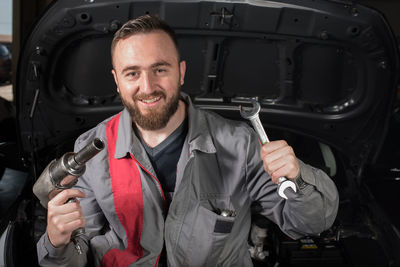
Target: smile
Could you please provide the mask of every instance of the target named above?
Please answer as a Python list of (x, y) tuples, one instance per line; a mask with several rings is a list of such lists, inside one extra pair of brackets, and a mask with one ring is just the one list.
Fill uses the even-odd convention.
[(161, 96), (156, 97), (151, 99), (141, 99), (140, 101), (145, 103), (148, 104), (156, 102), (160, 100), (161, 98)]

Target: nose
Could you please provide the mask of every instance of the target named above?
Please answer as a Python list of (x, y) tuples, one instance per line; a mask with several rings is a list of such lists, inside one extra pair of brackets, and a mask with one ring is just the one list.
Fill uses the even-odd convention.
[(149, 94), (153, 92), (153, 82), (154, 78), (152, 77), (151, 73), (145, 72), (141, 74), (140, 80), (141, 78), (140, 86), (140, 90), (144, 93)]

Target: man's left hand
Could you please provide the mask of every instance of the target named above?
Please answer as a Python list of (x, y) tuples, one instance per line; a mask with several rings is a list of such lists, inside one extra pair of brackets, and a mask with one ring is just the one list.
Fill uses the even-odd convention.
[(286, 141), (282, 140), (277, 141), (272, 141), (263, 145), (260, 152), (261, 159), (263, 160), (263, 165), (265, 170), (271, 177), (273, 182), (277, 184), (280, 177), (285, 177), (289, 179), (293, 179), (297, 177), (300, 171), (299, 163), (296, 157), (292, 147), (288, 145)]

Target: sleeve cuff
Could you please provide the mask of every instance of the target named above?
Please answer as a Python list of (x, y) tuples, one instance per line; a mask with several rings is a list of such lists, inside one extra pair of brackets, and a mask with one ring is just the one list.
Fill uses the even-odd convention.
[(50, 241), (48, 236), (47, 231), (44, 238), (44, 246), (48, 253), (49, 257), (56, 258), (61, 258), (67, 255), (73, 247), (73, 244), (70, 242), (69, 244), (58, 248), (53, 246)]
[(297, 161), (299, 161), (300, 171), (297, 177), (293, 180), (298, 190), (303, 191), (308, 185), (312, 185), (314, 186), (316, 185), (315, 180), (315, 176), (312, 170), (312, 168), (311, 166), (306, 164), (300, 160)]

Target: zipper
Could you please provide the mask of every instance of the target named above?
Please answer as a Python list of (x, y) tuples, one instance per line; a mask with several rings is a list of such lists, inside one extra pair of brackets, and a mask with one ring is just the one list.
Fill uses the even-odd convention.
[(167, 209), (166, 208), (166, 201), (161, 184), (157, 178), (150, 172), (145, 168), (144, 168), (142, 164), (141, 164), (135, 159), (133, 155), (129, 153), (132, 159), (146, 172), (156, 181), (156, 185), (159, 185), (155, 187), (157, 187), (158, 191), (162, 197), (163, 199), (164, 209), (164, 213)]
[[(144, 169), (143, 165), (138, 162), (131, 153), (129, 153), (132, 159), (146, 172), (156, 181), (156, 186), (163, 199), (164, 208), (164, 212), (166, 212), (167, 209), (165, 196), (163, 192), (161, 184), (157, 178), (145, 168)], [(162, 250), (161, 252), (158, 256), (155, 263), (154, 267), (157, 267), (161, 256)], [(166, 213), (164, 218), (165, 220), (166, 215)]]

